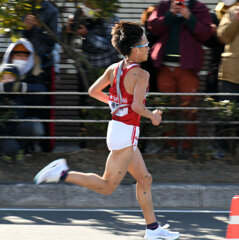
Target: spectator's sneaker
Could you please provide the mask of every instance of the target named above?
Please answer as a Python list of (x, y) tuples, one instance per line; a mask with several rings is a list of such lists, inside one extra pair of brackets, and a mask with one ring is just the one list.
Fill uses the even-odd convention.
[(25, 161), (24, 156), (24, 151), (23, 150), (19, 150), (15, 157), (16, 163), (20, 164), (24, 164)]
[(13, 163), (13, 157), (11, 156), (6, 155), (2, 155), (1, 158), (4, 162), (9, 164)]
[(61, 158), (52, 162), (45, 167), (35, 176), (34, 181), (37, 184), (39, 184), (43, 182), (52, 183), (56, 183), (60, 181), (60, 178), (63, 171), (67, 171), (69, 169), (68, 167), (65, 159)]
[(147, 228), (145, 234), (144, 239), (151, 240), (151, 239), (166, 240), (173, 240), (178, 239), (180, 235), (179, 232), (171, 232), (166, 230), (161, 227), (158, 227), (158, 228), (154, 230), (148, 229)]
[(226, 155), (222, 150), (218, 150), (214, 151), (212, 155), (214, 159), (223, 159), (227, 156)]

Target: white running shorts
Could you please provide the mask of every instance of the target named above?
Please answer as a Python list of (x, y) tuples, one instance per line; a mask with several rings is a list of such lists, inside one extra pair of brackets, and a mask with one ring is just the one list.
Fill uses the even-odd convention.
[(138, 143), (139, 133), (139, 127), (131, 125), (128, 125), (119, 121), (111, 120), (108, 125), (107, 136), (107, 144), (108, 148), (110, 151), (114, 150), (118, 150), (131, 146), (133, 146), (133, 150), (135, 151)]

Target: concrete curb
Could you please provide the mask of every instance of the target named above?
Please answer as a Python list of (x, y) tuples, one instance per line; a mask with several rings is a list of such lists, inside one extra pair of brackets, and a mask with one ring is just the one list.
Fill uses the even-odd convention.
[[(136, 188), (134, 184), (130, 185), (121, 185), (111, 196), (101, 195), (78, 186), (66, 184), (45, 184), (37, 185), (25, 183), (21, 183), (17, 184), (0, 184), (0, 207), (27, 207), (32, 208), (36, 207), (63, 208), (138, 208), (139, 206), (136, 200), (135, 195)], [(152, 191), (155, 208), (179, 208), (202, 209), (206, 209), (208, 208), (229, 210), (232, 197), (239, 194), (239, 186), (235, 184), (231, 184), (227, 185), (223, 184), (206, 185), (194, 184), (154, 184), (152, 187)]]

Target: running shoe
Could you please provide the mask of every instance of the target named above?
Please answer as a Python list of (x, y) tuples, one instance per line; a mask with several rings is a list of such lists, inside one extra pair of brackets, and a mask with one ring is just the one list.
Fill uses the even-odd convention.
[(45, 167), (39, 172), (37, 174), (34, 178), (34, 182), (35, 184), (39, 184), (43, 182), (50, 183), (56, 183), (60, 181), (60, 178), (63, 171), (67, 171), (69, 169), (68, 167), (65, 159), (61, 158), (62, 159), (58, 159), (52, 162)]
[(168, 231), (162, 228), (163, 227), (158, 227), (158, 228), (154, 230), (148, 229), (147, 228), (145, 234), (144, 239), (151, 240), (151, 239), (166, 240), (173, 240), (178, 239), (180, 235), (179, 232), (174, 232)]

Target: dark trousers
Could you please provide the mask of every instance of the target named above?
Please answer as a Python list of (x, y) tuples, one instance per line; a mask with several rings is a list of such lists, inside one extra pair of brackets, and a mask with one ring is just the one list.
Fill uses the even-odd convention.
[[(13, 136), (42, 136), (44, 133), (44, 131), (42, 123), (38, 122), (20, 122), (16, 124), (16, 125), (13, 132), (11, 134)], [(20, 149), (22, 149), (22, 150), (27, 146), (29, 142), (33, 142), (33, 140), (27, 140), (21, 139), (23, 140), (9, 139), (5, 140), (4, 138), (4, 140), (0, 140), (0, 150), (3, 155), (14, 156), (17, 154)], [(3, 135), (11, 135), (7, 133)]]
[[(50, 92), (54, 92), (55, 90), (55, 74), (54, 67), (49, 67), (44, 69), (45, 73), (46, 71), (47, 85), (47, 90)], [(40, 143), (41, 150), (44, 152), (51, 152), (54, 148), (55, 144), (55, 140), (53, 139), (41, 140)], [(55, 119), (55, 111), (52, 107), (52, 109), (43, 109), (39, 111), (41, 111), (40, 116), (41, 119)], [(50, 122), (52, 123), (43, 123), (44, 127), (45, 136), (55, 136), (55, 126), (54, 122)], [(55, 95), (47, 95), (45, 99), (44, 105), (47, 106), (54, 106), (55, 104)]]

